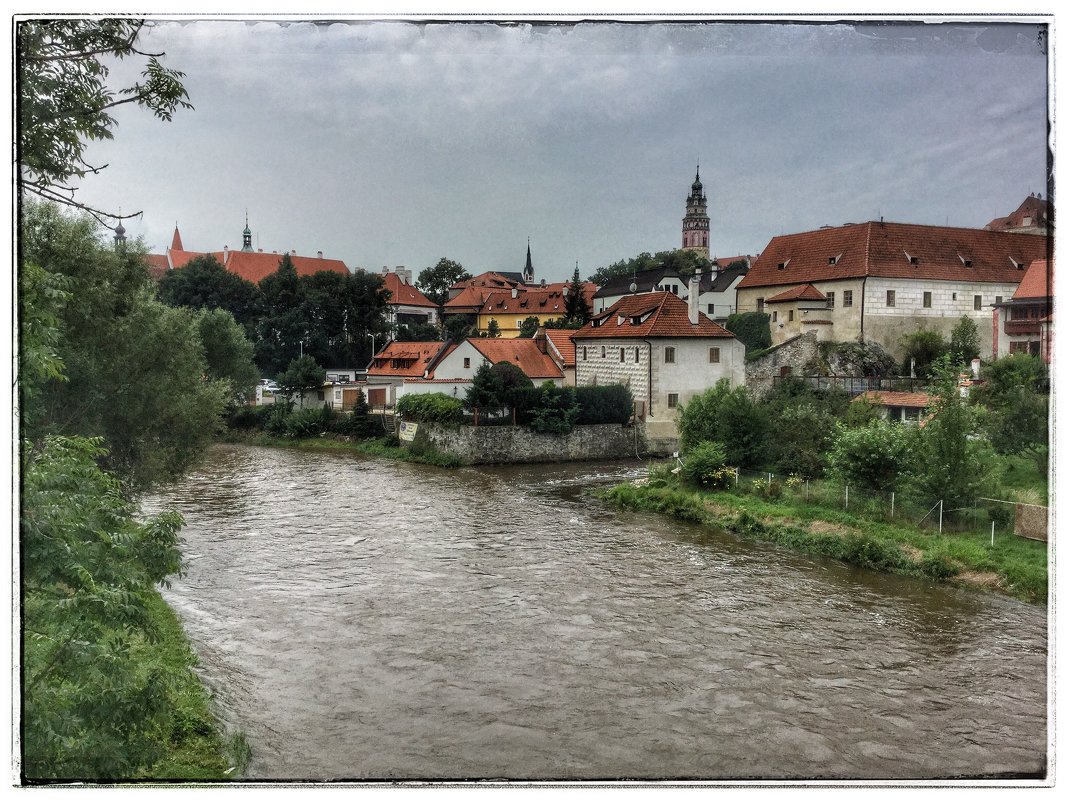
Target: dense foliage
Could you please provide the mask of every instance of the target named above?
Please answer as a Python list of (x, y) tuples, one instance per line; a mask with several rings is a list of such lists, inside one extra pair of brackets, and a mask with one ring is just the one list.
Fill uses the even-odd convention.
[(253, 335), (260, 312), (261, 293), (256, 285), (227, 270), (212, 255), (203, 255), (193, 259), (180, 269), (168, 270), (162, 277), (157, 286), (157, 293), (160, 300), (169, 306), (211, 310), (221, 309), (230, 312), (236, 321), (242, 325), (249, 336)]
[(723, 446), (728, 464), (738, 467), (749, 467), (762, 465), (766, 451), (766, 434), (768, 423), (765, 410), (745, 387), (730, 388), (729, 379), (721, 379), (714, 387), (694, 397), (678, 410), (677, 421), (682, 453), (688, 453), (701, 442), (716, 441)]
[(304, 403), (304, 393), (308, 390), (319, 389), (323, 386), (326, 376), (325, 370), (318, 365), (313, 357), (306, 355), (294, 359), (290, 362), (285, 371), (279, 375), (277, 381), (282, 394), (291, 398), (296, 396), (298, 405), (303, 409)]
[(723, 326), (736, 336), (745, 346), (747, 356), (757, 351), (769, 348), (772, 344), (770, 329), (770, 315), (762, 312), (747, 312), (729, 315)]
[(600, 286), (606, 283), (613, 278), (631, 276), (640, 271), (663, 267), (676, 271), (685, 276), (691, 275), (699, 268), (705, 271), (711, 267), (711, 262), (694, 251), (677, 249), (652, 253), (644, 252), (633, 258), (621, 260), (598, 269), (588, 279)]
[(628, 424), (633, 413), (633, 396), (629, 388), (620, 384), (576, 387), (576, 400), (581, 410), (576, 422), (580, 424)]
[(901, 490), (912, 466), (912, 449), (916, 432), (903, 426), (881, 420), (876, 420), (862, 427), (851, 428), (841, 427), (838, 431), (828, 458), (831, 474), (844, 483), (874, 492)]
[(440, 310), (449, 299), (449, 289), (456, 283), (473, 277), (458, 263), (443, 256), (434, 266), (421, 270), (416, 282), (417, 288), (430, 300), (437, 304)]
[(954, 364), (960, 366), (969, 366), (972, 360), (979, 357), (980, 349), (980, 335), (976, 324), (970, 317), (962, 317), (951, 331), (951, 336), (948, 348), (948, 352)]
[(463, 401), (444, 393), (407, 394), (398, 401), (396, 410), (404, 419), (419, 422), (432, 422), (453, 425), (461, 423), (463, 419)]
[(907, 335), (903, 338), (904, 348), (904, 355), (902, 361), (902, 371), (911, 373), (914, 368), (916, 377), (923, 378), (931, 378), (934, 374), (936, 362), (947, 353), (948, 347), (943, 337), (936, 331), (922, 329)]

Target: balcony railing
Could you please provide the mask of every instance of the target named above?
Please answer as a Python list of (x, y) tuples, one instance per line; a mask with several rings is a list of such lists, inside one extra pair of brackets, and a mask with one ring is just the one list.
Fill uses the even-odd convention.
[(777, 384), (786, 378), (795, 378), (804, 382), (813, 388), (821, 390), (836, 389), (844, 390), (854, 397), (868, 391), (896, 391), (911, 392), (922, 391), (927, 383), (926, 379), (906, 377), (878, 377), (831, 375), (820, 375), (794, 376), (774, 376), (773, 383)]

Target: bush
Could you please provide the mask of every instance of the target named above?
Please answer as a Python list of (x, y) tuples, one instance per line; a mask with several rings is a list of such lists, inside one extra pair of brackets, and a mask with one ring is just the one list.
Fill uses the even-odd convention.
[(330, 430), (334, 415), (332, 409), (325, 405), (318, 409), (304, 409), (293, 412), (285, 420), (284, 434), (289, 437), (296, 438), (305, 438), (316, 437)]
[(629, 389), (621, 384), (598, 386), (585, 386), (576, 388), (576, 400), (581, 408), (577, 420), (578, 424), (593, 424), (610, 423), (627, 424), (633, 412), (633, 396)]
[(291, 406), (284, 402), (277, 401), (271, 407), (264, 426), (264, 430), (269, 433), (276, 436), (283, 436), (287, 434), (287, 424), (288, 418), (291, 412)]
[(770, 315), (762, 312), (747, 312), (738, 314), (732, 314), (727, 319), (724, 327), (742, 341), (745, 347), (747, 357), (758, 351), (770, 348), (772, 343), (770, 329)]
[(761, 464), (764, 457), (768, 422), (765, 408), (756, 402), (745, 387), (731, 388), (728, 379), (721, 379), (716, 386), (693, 398), (679, 409), (677, 418), (681, 450), (687, 454), (701, 442), (714, 441), (723, 444), (727, 463), (742, 467), (748, 467)]
[(698, 445), (687, 455), (682, 468), (682, 475), (691, 484), (718, 489), (727, 488), (734, 476), (733, 470), (725, 467), (725, 452), (721, 444), (714, 442), (703, 442)]
[(432, 393), (428, 394), (405, 395), (398, 401), (396, 409), (397, 413), (406, 419), (418, 422), (430, 422), (457, 425), (463, 421), (463, 401), (443, 393)]
[(540, 397), (537, 407), (531, 411), (530, 428), (538, 433), (567, 434), (572, 430), (580, 410), (577, 404), (575, 387), (558, 387), (546, 381), (539, 390)]
[(273, 409), (273, 405), (264, 405), (260, 406), (237, 406), (232, 408), (228, 417), (227, 424), (231, 429), (248, 430), (263, 430)]
[(899, 490), (912, 463), (913, 455), (913, 434), (911, 430), (899, 424), (879, 420), (862, 427), (854, 428), (839, 427), (835, 441), (828, 459), (832, 474), (845, 483), (869, 491), (894, 491)]
[(762, 478), (757, 478), (751, 485), (751, 490), (754, 494), (766, 499), (770, 500), (779, 498), (782, 494), (783, 489), (781, 483), (774, 479)]

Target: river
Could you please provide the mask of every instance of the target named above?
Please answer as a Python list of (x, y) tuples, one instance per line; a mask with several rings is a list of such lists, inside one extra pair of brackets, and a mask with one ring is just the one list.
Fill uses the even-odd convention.
[(1045, 775), (1047, 743), (1047, 610), (1009, 599), (866, 571), (652, 515), (620, 512), (582, 494), (585, 488), (644, 475), (642, 464), (573, 464), (448, 470), (332, 453), (218, 445), (195, 474), (144, 503), (147, 512), (173, 507), (183, 514), (187, 574), (163, 593), (181, 617), (225, 724), (244, 733), (252, 749), (248, 779), (847, 779), (1038, 778)]

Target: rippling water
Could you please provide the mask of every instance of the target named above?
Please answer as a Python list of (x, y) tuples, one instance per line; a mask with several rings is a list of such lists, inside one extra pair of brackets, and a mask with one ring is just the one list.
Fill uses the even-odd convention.
[(649, 515), (619, 513), (582, 494), (585, 487), (641, 475), (641, 465), (562, 465), (450, 471), (345, 455), (219, 446), (199, 472), (145, 504), (147, 512), (173, 506), (185, 516), (187, 575), (164, 594), (178, 612), (201, 661), (201, 674), (228, 725), (243, 730), (253, 750), (249, 778), (511, 778), (902, 779), (1044, 775), (1046, 768), (1046, 610), (1005, 599), (860, 570)]

